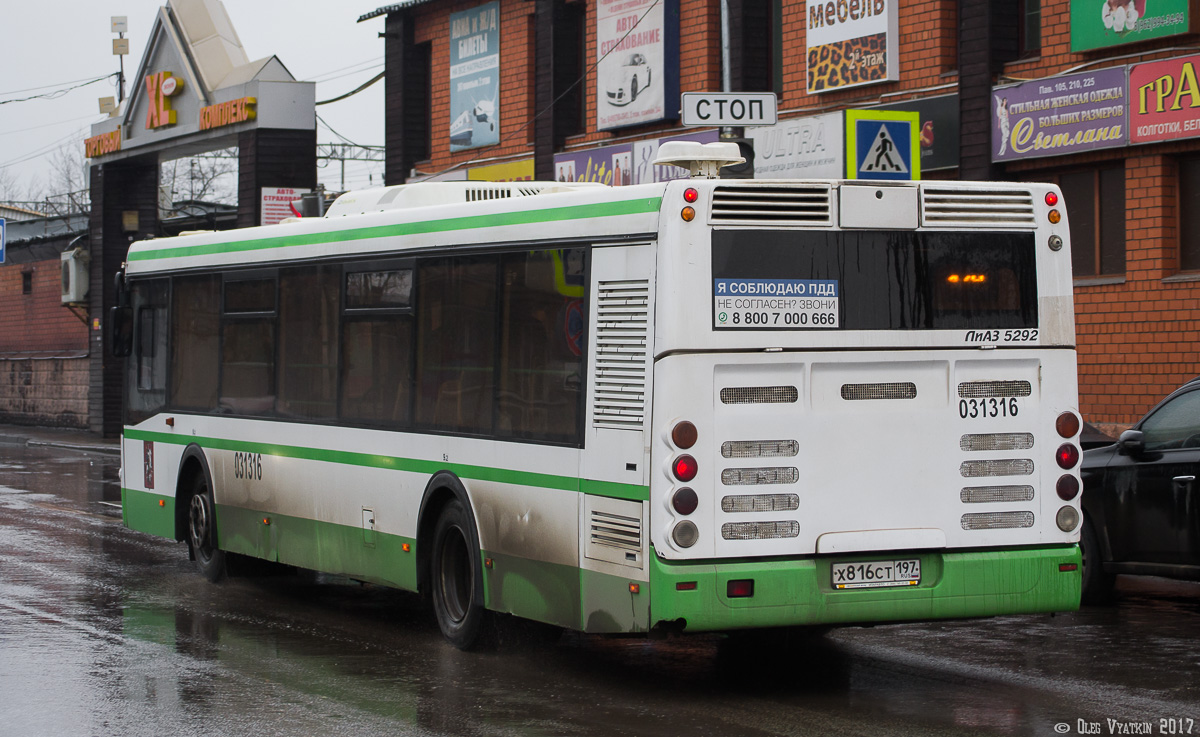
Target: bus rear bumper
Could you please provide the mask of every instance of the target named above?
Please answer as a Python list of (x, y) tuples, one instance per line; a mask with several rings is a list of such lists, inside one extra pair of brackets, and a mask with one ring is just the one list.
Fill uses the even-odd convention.
[[(1073, 545), (1015, 549), (955, 552), (904, 551), (786, 560), (721, 561), (698, 563), (665, 561), (651, 555), (651, 622), (657, 626), (690, 631), (715, 631), (751, 628), (833, 624), (857, 624), (927, 620), (1075, 610), (1079, 607), (1081, 582), (1079, 547)], [(838, 589), (832, 585), (831, 570), (833, 563), (886, 561), (914, 558), (921, 560), (921, 581), (915, 585), (872, 588)], [(730, 597), (730, 582), (753, 581), (751, 596)]]

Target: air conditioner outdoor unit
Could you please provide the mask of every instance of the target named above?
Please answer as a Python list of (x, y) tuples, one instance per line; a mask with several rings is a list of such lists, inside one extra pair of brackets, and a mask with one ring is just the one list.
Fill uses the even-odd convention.
[(90, 257), (84, 249), (76, 248), (61, 253), (61, 303), (66, 304), (80, 303), (84, 301), (88, 292), (90, 279), (89, 266)]

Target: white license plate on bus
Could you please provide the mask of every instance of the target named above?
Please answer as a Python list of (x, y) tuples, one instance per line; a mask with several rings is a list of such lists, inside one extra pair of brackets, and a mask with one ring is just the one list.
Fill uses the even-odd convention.
[(920, 584), (920, 559), (902, 559), (897, 560), (844, 563), (833, 563), (831, 569), (834, 588), (841, 589), (908, 586), (914, 586)]

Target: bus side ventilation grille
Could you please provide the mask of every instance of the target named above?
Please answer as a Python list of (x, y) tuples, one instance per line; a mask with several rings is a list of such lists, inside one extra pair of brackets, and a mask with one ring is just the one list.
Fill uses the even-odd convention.
[(640, 502), (585, 495), (585, 512), (588, 526), (584, 552), (585, 558), (634, 567), (641, 568), (643, 557), (642, 514), (643, 510)]
[(599, 282), (597, 297), (597, 324), (595, 369), (593, 373), (593, 426), (605, 428), (638, 430), (642, 427), (645, 409), (646, 370), (649, 317), (649, 280)]
[(845, 400), (874, 400), (897, 399), (914, 399), (917, 395), (917, 389), (914, 383), (908, 382), (892, 383), (846, 384), (841, 387), (841, 397)]
[(921, 188), (921, 225), (928, 227), (1024, 227), (1031, 228), (1036, 227), (1033, 197), (1029, 191), (1005, 190), (966, 190), (926, 186)]
[(797, 521), (788, 520), (786, 521), (749, 522), (726, 523), (722, 525), (721, 531), (723, 539), (730, 540), (751, 540), (789, 538), (799, 537), (799, 525)]
[(798, 389), (793, 386), (769, 386), (765, 387), (729, 387), (721, 389), (720, 394), (721, 402), (725, 404), (754, 404), (777, 403), (794, 403), (798, 401)]
[(960, 449), (964, 451), (999, 451), (1032, 449), (1035, 440), (1031, 433), (998, 433), (996, 434), (963, 434), (960, 439)]
[(710, 222), (715, 224), (780, 225), (832, 225), (831, 190), (830, 186), (793, 186), (783, 185), (761, 186), (719, 185), (714, 190)]
[(744, 513), (790, 511), (798, 510), (799, 498), (797, 494), (758, 494), (754, 495), (731, 495), (722, 497), (721, 508), (724, 513)]
[(991, 486), (965, 487), (961, 489), (960, 500), (964, 503), (991, 503), (1014, 502), (1026, 502), (1034, 500), (1034, 488), (1029, 485), (1014, 485), (1010, 486)]
[(532, 187), (525, 185), (496, 185), (488, 187), (480, 187), (465, 189), (465, 198), (467, 202), (475, 202), (510, 198), (516, 196), (530, 196), (537, 195), (542, 191), (542, 187)]
[(1034, 470), (1034, 462), (1029, 459), (1007, 459), (1003, 460), (976, 460), (964, 461), (960, 466), (960, 474), (964, 477), (970, 478), (981, 477), (1032, 475)]
[(1000, 529), (1029, 528), (1034, 525), (1034, 513), (1027, 511), (1018, 512), (996, 512), (964, 514), (961, 519), (961, 525), (964, 530), (983, 530)]
[(1031, 385), (1029, 381), (1020, 380), (1016, 381), (988, 381), (966, 382), (958, 384), (958, 394), (959, 398), (1024, 397), (1031, 396)]
[(764, 467), (760, 468), (733, 468), (722, 470), (721, 479), (723, 485), (755, 485), (778, 484), (789, 484), (797, 482), (799, 476), (797, 467)]
[(769, 441), (726, 441), (722, 443), (721, 454), (725, 458), (792, 457), (798, 455), (798, 442), (794, 440), (771, 440)]

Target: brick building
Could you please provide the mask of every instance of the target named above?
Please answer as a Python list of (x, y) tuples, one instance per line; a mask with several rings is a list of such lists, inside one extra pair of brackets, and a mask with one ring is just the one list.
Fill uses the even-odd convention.
[[(1187, 56), (1196, 25), (1186, 0), (1158, 3), (1147, 12), (1145, 0), (960, 0), (847, 0), (822, 4), (783, 0), (506, 0), (407, 0), (362, 16), (360, 22), (382, 17), (387, 68), (387, 181), (392, 184), (427, 178), (574, 178), (620, 184), (663, 175), (640, 165), (665, 139), (687, 135), (708, 141), (740, 132), (683, 128), (678, 121), (678, 92), (773, 90), (778, 95), (779, 123), (772, 129), (750, 129), (757, 177), (845, 177), (843, 110), (884, 108), (920, 112), (921, 178), (1055, 181), (1063, 187), (1071, 217), (1075, 262), (1081, 410), (1090, 421), (1115, 428), (1131, 423), (1177, 384), (1199, 373), (1200, 236), (1190, 224), (1200, 213), (1200, 125), (1188, 128), (1184, 113), (1200, 104), (1195, 78), (1172, 66), (1141, 68), (1149, 81), (1174, 73), (1174, 92), (1186, 121), (1148, 122), (1181, 131), (1136, 140), (1138, 91), (1129, 80), (1141, 63)], [(662, 45), (629, 48), (662, 67), (640, 91), (662, 93), (660, 113), (612, 123), (612, 95), (632, 92), (614, 81), (613, 64), (622, 64), (626, 81), (638, 67), (621, 33)], [(461, 65), (494, 54), (496, 84), (492, 107), (471, 106), (456, 86), (477, 81)], [(455, 146), (454, 130), (461, 113), (485, 113), (498, 130), (495, 136)], [(461, 46), (479, 28), (461, 24), (490, 11), (498, 21), (498, 31), (473, 47)], [(1035, 124), (1081, 94), (1085, 104), (1047, 121), (1053, 128), (1040, 144)], [(1022, 100), (1012, 113), (997, 107), (1011, 95)], [(616, 45), (615, 62), (602, 53)]]

